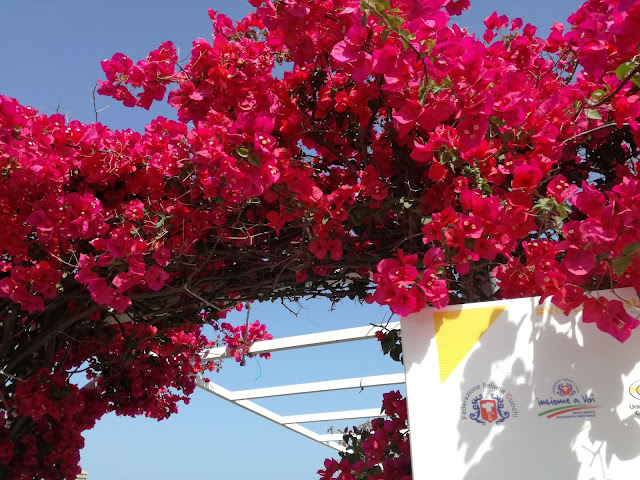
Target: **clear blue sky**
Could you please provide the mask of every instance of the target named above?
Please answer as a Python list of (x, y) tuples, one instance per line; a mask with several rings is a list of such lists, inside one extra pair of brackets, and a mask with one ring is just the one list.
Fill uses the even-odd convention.
[[(6, 2), (0, 20), (0, 94), (14, 97), (49, 114), (57, 110), (83, 122), (91, 122), (94, 118), (91, 93), (97, 79), (104, 78), (98, 62), (118, 51), (140, 59), (164, 40), (171, 40), (181, 47), (182, 57), (186, 56), (192, 41), (198, 37), (210, 38), (211, 28), (206, 11), (210, 7), (237, 19), (252, 9), (246, 0), (186, 0), (181, 2), (161, 0), (113, 0), (109, 2), (31, 0)], [(297, 480), (318, 478), (315, 474), (333, 450), (286, 430), (202, 391), (195, 391), (190, 404), (169, 420), (158, 422), (142, 418), (131, 419), (106, 416), (86, 437), (86, 446), (82, 453), (82, 465), (91, 480), (258, 478), (262, 480)], [(243, 369), (232, 360), (227, 361), (221, 373), (212, 375), (212, 379), (231, 390), (352, 377), (401, 371), (401, 366), (381, 354), (376, 341), (274, 354), (272, 360), (250, 360)], [(387, 310), (373, 306), (359, 307), (347, 301), (332, 312), (328, 302), (319, 300), (304, 304), (298, 318), (279, 305), (254, 305), (251, 320), (260, 319), (278, 337), (379, 323), (389, 316)], [(581, 3), (577, 0), (539, 0), (532, 2), (509, 0), (472, 0), (472, 11), (457, 22), (482, 35), (482, 19), (495, 10), (540, 26), (539, 33), (543, 37), (554, 20), (563, 21)], [(379, 406), (384, 387), (365, 392), (349, 391), (272, 399), (261, 404), (282, 414), (304, 413)], [(112, 128), (131, 128), (139, 130), (155, 115), (173, 116), (173, 109), (160, 105), (149, 112), (125, 108), (108, 99), (98, 97), (98, 109), (109, 107), (99, 114), (99, 120)], [(234, 323), (243, 323), (244, 315), (230, 316)], [(327, 424), (313, 426), (319, 432), (325, 432)], [(337, 428), (354, 422), (341, 421)]]

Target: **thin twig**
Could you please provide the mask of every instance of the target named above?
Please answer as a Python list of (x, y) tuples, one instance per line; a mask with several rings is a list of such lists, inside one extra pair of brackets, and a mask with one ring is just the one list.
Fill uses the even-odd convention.
[(246, 314), (245, 329), (244, 333), (242, 359), (241, 357), (240, 366), (246, 366), (246, 359), (245, 359), (247, 352), (247, 341), (249, 322), (251, 304), (248, 302), (245, 303)]
[(103, 108), (99, 110), (97, 109), (96, 102), (96, 95), (97, 85), (94, 85), (94, 87), (92, 91), (92, 99), (91, 101), (93, 106), (95, 117), (95, 122), (98, 123), (98, 113), (99, 113), (105, 110), (111, 106), (109, 105), (108, 105)]
[(618, 86), (612, 91), (595, 104), (590, 105), (591, 108), (595, 108), (602, 105), (610, 100), (618, 93), (619, 93), (628, 81), (633, 78), (634, 75), (640, 71), (640, 64), (638, 64), (623, 78)]
[[(563, 141), (565, 144), (579, 137), (583, 136), (588, 135), (594, 132), (605, 128), (614, 127), (616, 126), (616, 123), (611, 123), (609, 124), (601, 125), (601, 126), (582, 132), (571, 137)], [(623, 125), (627, 125), (629, 124), (625, 124)]]
[(5, 372), (4, 370), (0, 369), (0, 374), (17, 381), (24, 382), (24, 380), (18, 377), (11, 374)]

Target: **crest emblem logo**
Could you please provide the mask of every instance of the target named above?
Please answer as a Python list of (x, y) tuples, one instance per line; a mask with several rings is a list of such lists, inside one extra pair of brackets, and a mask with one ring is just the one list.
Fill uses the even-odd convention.
[(490, 423), (494, 421), (498, 418), (497, 411), (497, 407), (496, 400), (483, 400), (479, 402), (480, 404), (480, 410), (482, 419)]
[(483, 395), (481, 394), (477, 396), (471, 401), (471, 405), (474, 412), (469, 415), (469, 418), (483, 425), (490, 423), (500, 424), (505, 420), (510, 417), (510, 413), (505, 410), (504, 405), (504, 398), (492, 393), (489, 399), (483, 399)]
[(560, 384), (558, 387), (558, 394), (562, 396), (570, 396), (574, 394), (575, 394), (575, 388), (574, 390), (571, 384)]
[(552, 394), (563, 397), (570, 397), (576, 395), (579, 391), (578, 387), (575, 382), (567, 378), (562, 378), (553, 384)]

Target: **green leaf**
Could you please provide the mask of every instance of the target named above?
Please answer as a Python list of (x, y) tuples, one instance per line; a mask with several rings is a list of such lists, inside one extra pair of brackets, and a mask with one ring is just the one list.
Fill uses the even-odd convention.
[(606, 95), (606, 92), (602, 89), (598, 89), (592, 93), (592, 98), (598, 101)]
[(248, 157), (250, 152), (249, 151), (247, 148), (242, 147), (238, 147), (236, 150), (237, 154), (241, 157), (243, 158), (247, 158)]
[(553, 207), (552, 203), (553, 199), (544, 197), (546, 198), (542, 198), (533, 206), (534, 210), (548, 210)]
[(498, 127), (504, 126), (506, 123), (507, 122), (503, 119), (499, 117), (495, 116), (490, 116), (489, 119), (493, 125), (497, 126)]
[(587, 118), (592, 119), (602, 119), (602, 117), (600, 113), (597, 109), (588, 109), (587, 111), (586, 109), (586, 114)]
[(635, 62), (625, 62), (618, 67), (615, 72), (618, 79), (621, 80), (636, 66)]
[(420, 104), (420, 105), (424, 105), (426, 101), (429, 91), (426, 85), (422, 82), (419, 88), (418, 95), (418, 100)]
[(400, 17), (396, 16), (392, 16), (386, 15), (385, 18), (390, 27), (395, 31), (400, 31), (403, 23), (403, 19)]
[(631, 243), (624, 247), (622, 251), (621, 256), (625, 256), (636, 255), (640, 252), (640, 242), (633, 242), (635, 243)]
[(563, 218), (563, 219), (567, 217), (570, 212), (570, 211), (564, 203), (563, 204), (559, 204), (556, 206), (556, 210), (559, 216)]
[(254, 165), (252, 166), (260, 167), (261, 165), (259, 158), (256, 154), (251, 154), (248, 156), (248, 160), (249, 164)]
[(390, 8), (390, 6), (386, 0), (372, 0), (373, 4), (373, 6), (379, 13), (383, 13), (385, 9)]
[(615, 273), (619, 278), (623, 274), (630, 265), (632, 261), (632, 257), (626, 256), (622, 256), (613, 260), (611, 263)]
[(384, 336), (381, 341), (381, 346), (382, 350), (385, 355), (389, 353), (395, 343), (392, 338), (388, 335), (384, 335)]
[(384, 29), (381, 34), (380, 36), (381, 38), (381, 43), (384, 44), (385, 44), (391, 32), (392, 31), (388, 29)]
[(360, 10), (365, 11), (366, 11), (369, 9), (370, 5), (368, 1), (366, 0), (362, 0), (359, 5)]
[(395, 361), (400, 362), (401, 360), (401, 349), (399, 348), (393, 348), (395, 349), (391, 349), (389, 353), (391, 359)]

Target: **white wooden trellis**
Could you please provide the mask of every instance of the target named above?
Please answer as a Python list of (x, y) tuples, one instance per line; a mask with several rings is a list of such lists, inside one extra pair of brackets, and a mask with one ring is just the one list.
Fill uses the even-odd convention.
[[(380, 407), (343, 411), (310, 413), (298, 415), (280, 415), (255, 403), (252, 399), (359, 388), (405, 384), (405, 373), (396, 373), (298, 384), (234, 391), (230, 391), (211, 381), (206, 381), (201, 377), (197, 377), (197, 386), (206, 391), (293, 431), (338, 451), (345, 450), (340, 443), (343, 434), (318, 434), (301, 425), (302, 423), (376, 417), (380, 416)], [(400, 322), (393, 322), (382, 327), (372, 325), (276, 339), (257, 342), (250, 347), (249, 354), (269, 353), (287, 350), (361, 340), (369, 340), (375, 338), (375, 332), (387, 329), (400, 329)], [(230, 357), (225, 347), (219, 347), (206, 350), (201, 354), (203, 361), (221, 360)]]

